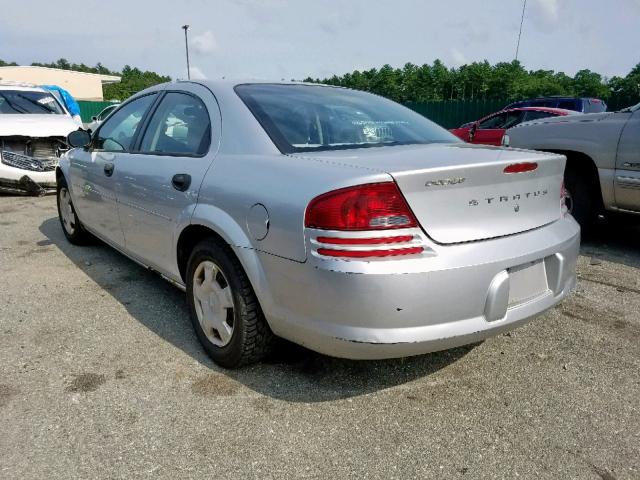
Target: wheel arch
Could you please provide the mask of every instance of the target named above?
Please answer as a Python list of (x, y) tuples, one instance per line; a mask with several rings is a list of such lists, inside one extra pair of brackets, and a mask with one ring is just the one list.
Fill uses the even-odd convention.
[(587, 154), (579, 151), (559, 149), (544, 149), (548, 152), (564, 155), (567, 159), (565, 172), (575, 172), (583, 176), (588, 181), (591, 188), (596, 189), (599, 194), (598, 199), (601, 207), (604, 208), (604, 194), (606, 186), (602, 184), (598, 168), (593, 158)]
[(232, 221), (229, 216), (228, 220), (232, 222), (226, 225), (200, 219), (192, 219), (191, 223), (183, 228), (176, 241), (176, 257), (178, 269), (181, 278), (186, 286), (187, 281), (186, 274), (189, 257), (195, 246), (201, 241), (208, 238), (213, 238), (229, 247), (229, 251), (237, 258), (245, 272), (265, 314), (273, 302), (267, 287), (266, 277), (257, 253), (252, 247), (238, 224)]

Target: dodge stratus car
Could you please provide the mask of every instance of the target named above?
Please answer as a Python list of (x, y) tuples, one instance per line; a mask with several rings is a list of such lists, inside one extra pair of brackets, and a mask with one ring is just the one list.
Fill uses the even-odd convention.
[(414, 355), (471, 343), (521, 325), (562, 300), (575, 285), (580, 229), (564, 206), (562, 182), (565, 159), (562, 155), (470, 145), (411, 110), (372, 94), (335, 87), (293, 83), (201, 82), (169, 83), (143, 91), (122, 105), (91, 135), (84, 131), (73, 132), (68, 140), (74, 148), (64, 155), (57, 170), (58, 206), (61, 225), (68, 240), (79, 245), (92, 234), (185, 290), (195, 332), (206, 350), (218, 364), (231, 368), (263, 358), (277, 336), (325, 354), (356, 359), (375, 359)]
[(0, 192), (19, 194), (42, 194), (55, 191), (56, 184), (55, 171), (60, 155), (67, 150), (66, 137), (72, 131), (79, 128), (71, 116), (50, 92), (42, 88), (24, 85), (0, 84)]

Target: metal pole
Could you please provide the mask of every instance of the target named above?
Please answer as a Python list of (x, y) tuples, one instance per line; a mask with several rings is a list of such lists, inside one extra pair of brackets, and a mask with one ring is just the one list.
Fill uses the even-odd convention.
[(523, 24), (526, 6), (526, 1), (528, 0), (524, 0), (523, 5), (521, 20), (518, 38), (517, 40), (517, 44), (515, 56), (515, 59), (517, 62), (518, 58), (519, 48), (522, 31)]
[(187, 74), (189, 81), (190, 79), (190, 70), (189, 57), (188, 40), (187, 31), (189, 27), (189, 25), (184, 25), (183, 24), (182, 29), (184, 29), (185, 39), (186, 60), (187, 66)]

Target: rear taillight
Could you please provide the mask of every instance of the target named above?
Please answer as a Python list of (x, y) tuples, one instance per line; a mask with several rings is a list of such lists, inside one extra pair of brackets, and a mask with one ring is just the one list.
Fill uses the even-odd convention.
[[(415, 231), (398, 232), (396, 235), (380, 232), (386, 230), (417, 228), (418, 223), (394, 181), (384, 183), (368, 184), (340, 189), (318, 196), (309, 203), (305, 217), (305, 227), (324, 231), (311, 233), (312, 248), (319, 256), (357, 259), (377, 257), (392, 257), (421, 254), (425, 249), (420, 244), (420, 238)], [(356, 232), (370, 232), (367, 236)]]
[(416, 227), (418, 223), (394, 181), (385, 183), (367, 184), (345, 188), (326, 193), (315, 198), (308, 205), (305, 217), (305, 226), (309, 228), (352, 231), (380, 230)]

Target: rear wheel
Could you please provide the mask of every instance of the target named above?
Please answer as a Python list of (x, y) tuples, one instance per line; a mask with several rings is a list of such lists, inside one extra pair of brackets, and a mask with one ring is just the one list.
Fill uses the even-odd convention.
[(69, 190), (64, 175), (58, 178), (57, 187), (57, 205), (60, 222), (65, 236), (70, 243), (77, 245), (82, 245), (87, 243), (90, 239), (90, 235), (84, 228), (77, 216)]
[(187, 267), (187, 297), (193, 326), (202, 345), (212, 359), (222, 367), (233, 368), (259, 361), (270, 352), (274, 337), (262, 313), (258, 301), (246, 275), (239, 262), (227, 245), (213, 239), (208, 239), (199, 243), (192, 252)]

